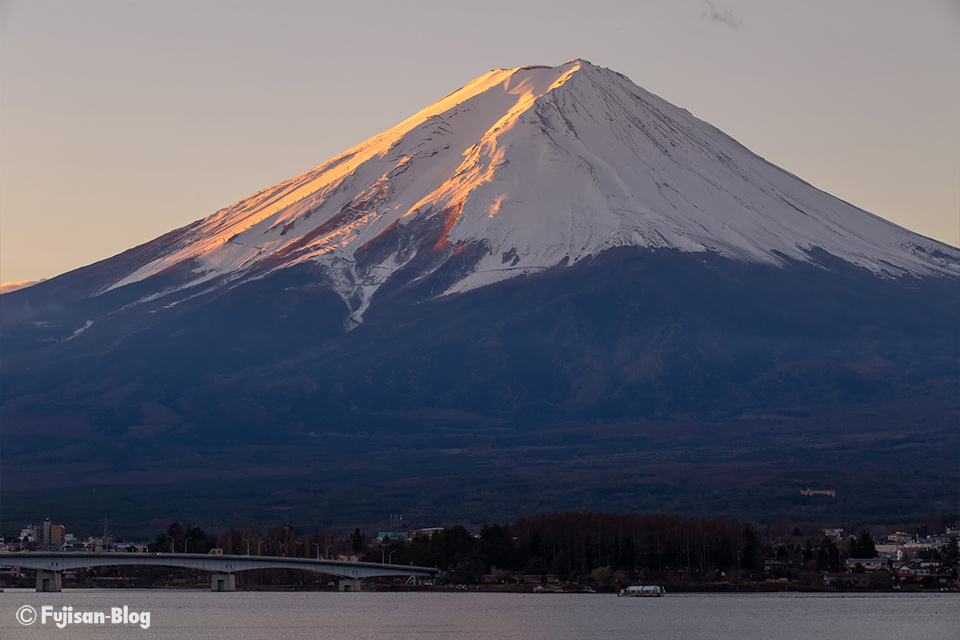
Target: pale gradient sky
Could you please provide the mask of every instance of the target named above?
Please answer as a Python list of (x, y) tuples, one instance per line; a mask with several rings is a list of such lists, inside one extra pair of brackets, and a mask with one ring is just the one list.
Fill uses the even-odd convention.
[(112, 255), (205, 216), (256, 191), (309, 170), (342, 151), (390, 127), (490, 69), (536, 64), (557, 65), (578, 57), (625, 74), (638, 84), (718, 127), (760, 155), (822, 189), (900, 225), (956, 246), (960, 244), (960, 0), (690, 0), (457, 2), (381, 0), (343, 2), (239, 1), (0, 0), (0, 282), (50, 277)]

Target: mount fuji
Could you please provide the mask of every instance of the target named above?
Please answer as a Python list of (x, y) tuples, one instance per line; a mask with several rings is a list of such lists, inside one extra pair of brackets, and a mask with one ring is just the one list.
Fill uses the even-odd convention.
[[(752, 153), (722, 132), (609, 70), (574, 59), (560, 66), (492, 70), (387, 131), (303, 174), (124, 253), (0, 298), (4, 486), (14, 492), (100, 484), (126, 487), (210, 481), (208, 497), (227, 479), (326, 486), (324, 504), (340, 515), (389, 485), (410, 502), (424, 484), (445, 477), (463, 518), (554, 508), (642, 508), (653, 485), (689, 497), (675, 471), (661, 465), (664, 432), (711, 443), (700, 466), (707, 486), (735, 465), (775, 465), (777, 450), (795, 463), (748, 477), (774, 483), (778, 508), (796, 483), (840, 483), (828, 449), (922, 433), (911, 463), (926, 464), (956, 438), (960, 297), (960, 250), (909, 231), (825, 193)], [(937, 510), (950, 494), (904, 478), (897, 501)], [(523, 470), (531, 465), (565, 470), (572, 489), (551, 499)], [(760, 451), (729, 444), (749, 431)], [(589, 457), (605, 477), (599, 480), (578, 466)], [(899, 472), (865, 470), (896, 484)], [(862, 508), (862, 497), (849, 493), (844, 508)], [(441, 508), (427, 505), (422, 516), (436, 518)], [(610, 484), (633, 487), (614, 498)], [(492, 470), (506, 480), (489, 487)], [(343, 485), (338, 474), (364, 478)]]

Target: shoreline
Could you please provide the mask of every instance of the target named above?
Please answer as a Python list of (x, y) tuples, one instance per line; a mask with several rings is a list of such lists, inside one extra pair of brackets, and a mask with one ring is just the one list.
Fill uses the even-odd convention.
[[(821, 588), (794, 585), (786, 586), (767, 586), (761, 585), (738, 585), (726, 588), (684, 588), (666, 589), (665, 596), (697, 594), (737, 595), (748, 594), (920, 594), (960, 593), (960, 585), (953, 584), (935, 588), (924, 588), (916, 585), (898, 588), (853, 588), (849, 589)], [(532, 588), (517, 588), (513, 586), (469, 585), (429, 585), (416, 587), (408, 586), (365, 584), (360, 591), (364, 593), (489, 593), (544, 596), (555, 595), (617, 595), (617, 591), (589, 591), (580, 586), (568, 589), (536, 591)], [(160, 585), (156, 586), (134, 585), (127, 586), (107, 585), (85, 585), (81, 586), (65, 585), (60, 593), (80, 591), (108, 591), (113, 592), (136, 591), (180, 591), (211, 592), (209, 585)], [(311, 587), (304, 585), (238, 585), (234, 592), (321, 593), (340, 593), (337, 589), (326, 587)], [(36, 592), (33, 584), (2, 585), (3, 591), (20, 592)]]

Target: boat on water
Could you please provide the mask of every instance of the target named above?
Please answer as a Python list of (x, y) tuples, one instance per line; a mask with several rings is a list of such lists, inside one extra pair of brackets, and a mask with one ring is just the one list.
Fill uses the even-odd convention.
[(665, 591), (663, 587), (658, 585), (651, 585), (649, 586), (629, 586), (621, 590), (618, 594), (618, 596), (625, 597), (661, 597), (665, 596)]

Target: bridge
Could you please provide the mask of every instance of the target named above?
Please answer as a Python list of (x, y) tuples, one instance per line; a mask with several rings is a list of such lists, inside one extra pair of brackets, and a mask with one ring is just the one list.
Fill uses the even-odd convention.
[(440, 570), (435, 568), (372, 563), (264, 556), (236, 555), (216, 555), (181, 553), (53, 552), (0, 552), (0, 566), (14, 566), (37, 570), (36, 591), (41, 592), (58, 592), (62, 590), (62, 572), (75, 569), (104, 566), (147, 565), (189, 568), (212, 572), (211, 591), (235, 591), (235, 572), (259, 569), (297, 569), (338, 576), (339, 591), (360, 591), (360, 579), (381, 576), (411, 576), (418, 580), (422, 578), (433, 578)]

